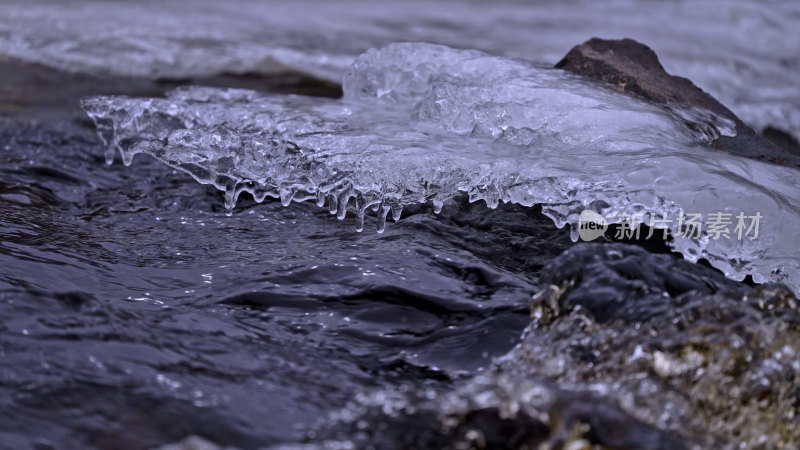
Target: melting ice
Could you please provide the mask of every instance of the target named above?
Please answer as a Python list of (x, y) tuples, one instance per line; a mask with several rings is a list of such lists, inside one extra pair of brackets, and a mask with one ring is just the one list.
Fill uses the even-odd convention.
[(338, 82), (354, 58), (368, 49), (399, 41), (421, 41), (482, 50), (495, 55), (527, 58), (554, 64), (572, 47), (594, 36), (609, 39), (629, 37), (653, 47), (668, 72), (687, 77), (757, 129), (772, 125), (800, 137), (800, 30), (800, 2), (753, 2), (749, 0), (649, 2), (628, 0), (539, 2), (450, 0), (436, 3), (424, 0), (345, 0), (334, 2), (315, 0), (274, 0), (267, 2), (248, 0), (192, 0), (104, 2), (93, 0), (57, 1), (4, 0), (0, 5), (0, 54), (74, 71), (109, 73), (129, 76), (187, 78), (225, 73), (266, 73), (288, 67)]
[[(704, 231), (698, 239), (677, 236), (672, 246), (691, 261), (703, 257), (730, 276), (739, 279), (750, 273), (757, 283), (775, 279), (800, 288), (800, 259), (795, 247), (800, 231), (800, 194), (796, 170), (706, 150), (701, 143), (734, 132), (732, 124), (705, 111), (670, 109), (631, 98), (559, 70), (540, 67), (532, 63), (431, 44), (395, 44), (363, 54), (351, 66), (344, 79), (344, 98), (340, 100), (256, 93), (252, 91), (195, 87), (176, 90), (166, 98), (94, 97), (82, 104), (109, 145), (108, 160), (119, 150), (127, 164), (136, 153), (146, 153), (226, 192), (226, 205), (230, 211), (240, 193), (247, 190), (259, 201), (270, 195), (284, 202), (313, 199), (343, 219), (350, 209), (357, 215), (357, 229), (362, 230), (366, 216), (375, 212), (378, 232), (383, 229), (389, 212), (398, 218), (404, 205), (431, 201), (437, 210), (446, 200), (463, 193), (494, 208), (500, 201), (529, 205), (540, 204), (558, 226), (575, 225), (582, 209), (591, 208), (614, 222), (622, 214), (664, 215), (730, 213), (761, 214), (758, 239), (712, 238)], [(682, 124), (686, 117), (704, 123), (703, 132), (691, 131)], [(668, 225), (675, 235), (678, 231), (676, 221)]]

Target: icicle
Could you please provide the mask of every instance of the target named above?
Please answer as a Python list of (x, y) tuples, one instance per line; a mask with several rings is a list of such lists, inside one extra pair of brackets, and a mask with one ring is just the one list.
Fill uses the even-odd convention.
[(317, 190), (316, 197), (316, 205), (319, 207), (323, 207), (325, 203), (326, 198), (326, 194), (321, 190)]
[(132, 161), (135, 154), (133, 152), (129, 151), (121, 151), (122, 159), (124, 166), (129, 167), (132, 163)]
[(295, 190), (293, 189), (281, 189), (280, 192), (280, 200), (282, 205), (285, 206), (289, 206), (295, 194)]
[(484, 200), (486, 204), (489, 209), (496, 209), (499, 205), (499, 200), (500, 199), (493, 195), (491, 196), (487, 196)]
[(227, 216), (231, 216), (239, 193), (237, 187), (238, 183), (234, 180), (231, 179), (226, 182), (225, 189), (225, 208)]
[(400, 220), (402, 213), (402, 206), (393, 206), (391, 209), (392, 217), (394, 222), (398, 222)]
[(254, 200), (258, 203), (262, 203), (265, 199), (267, 195), (267, 191), (262, 189), (256, 189), (253, 194)]
[(105, 161), (107, 165), (112, 165), (115, 159), (116, 151), (115, 146), (113, 145), (108, 145), (105, 150)]
[(435, 214), (439, 214), (442, 210), (443, 206), (443, 202), (440, 200), (435, 200), (437, 199), (433, 200), (432, 199), (433, 211)]
[(337, 207), (338, 205), (337, 198), (336, 194), (332, 193), (328, 193), (328, 198), (329, 212), (332, 214), (337, 214)]
[(385, 230), (387, 216), (392, 208), (382, 203), (379, 207), (377, 227), (377, 233), (382, 234)]
[(572, 241), (573, 242), (577, 242), (579, 239), (579, 231), (578, 226), (574, 224), (569, 224), (570, 230), (570, 237)]
[(337, 218), (342, 221), (346, 216), (347, 210), (347, 206), (351, 197), (350, 192), (343, 192), (339, 197), (339, 203), (337, 209)]
[(365, 213), (365, 209), (359, 209), (357, 214), (356, 221), (356, 231), (358, 232), (362, 232), (364, 227)]

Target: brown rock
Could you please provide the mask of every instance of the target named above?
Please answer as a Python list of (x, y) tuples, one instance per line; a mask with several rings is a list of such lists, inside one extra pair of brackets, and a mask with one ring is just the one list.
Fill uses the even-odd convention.
[[(771, 143), (757, 134), (731, 111), (710, 95), (695, 85), (688, 79), (668, 74), (661, 65), (655, 52), (645, 45), (631, 39), (611, 40), (593, 38), (571, 49), (563, 59), (554, 66), (590, 79), (602, 81), (616, 86), (620, 91), (658, 103), (679, 106), (691, 106), (701, 108), (733, 121), (736, 126), (737, 135), (733, 137), (721, 136), (710, 142), (709, 147), (730, 153), (773, 163), (800, 168), (800, 158)], [(694, 130), (708, 125), (691, 122), (687, 120), (685, 124)]]
[(796, 155), (800, 155), (800, 141), (789, 133), (774, 127), (768, 125), (762, 132), (762, 136), (778, 146)]

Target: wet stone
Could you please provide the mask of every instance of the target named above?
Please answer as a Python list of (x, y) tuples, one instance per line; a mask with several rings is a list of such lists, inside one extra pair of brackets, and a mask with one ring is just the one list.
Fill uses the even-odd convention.
[(619, 400), (621, 406), (634, 416), (660, 428), (682, 433), (705, 445), (739, 442), (775, 448), (799, 441), (800, 431), (795, 385), (800, 377), (799, 311), (797, 297), (783, 285), (748, 286), (731, 281), (705, 267), (691, 264), (668, 255), (651, 255), (636, 247), (621, 244), (580, 244), (566, 251), (541, 272), (539, 290), (532, 300), (533, 321), (523, 341), (502, 364), (505, 369), (546, 375), (563, 386), (590, 387)]
[(650, 253), (628, 244), (583, 244), (567, 250), (542, 269), (531, 306), (532, 321), (519, 345), (484, 372), (447, 390), (414, 386), (364, 393), (311, 434), (312, 448), (326, 448), (330, 441), (358, 448), (587, 448), (591, 447), (637, 449), (723, 448), (740, 444), (747, 448), (789, 448), (800, 439), (800, 412), (796, 385), (800, 377), (800, 336), (798, 302), (792, 291), (781, 285), (750, 286), (728, 280), (712, 269), (692, 264), (671, 255)]
[[(554, 66), (590, 79), (598, 80), (615, 86), (621, 92), (628, 93), (657, 103), (697, 107), (734, 121), (736, 125), (736, 136), (726, 136), (722, 132), (710, 144), (711, 148), (742, 156), (794, 167), (800, 167), (800, 159), (785, 145), (773, 145), (774, 139), (761, 137), (725, 106), (686, 78), (670, 75), (662, 66), (655, 52), (647, 46), (632, 39), (610, 40), (593, 38), (573, 48)], [(684, 123), (691, 129), (702, 129), (710, 126), (688, 118)]]

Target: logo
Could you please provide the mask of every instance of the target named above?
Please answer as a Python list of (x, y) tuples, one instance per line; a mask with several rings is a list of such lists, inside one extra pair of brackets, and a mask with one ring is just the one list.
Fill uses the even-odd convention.
[(608, 223), (605, 218), (596, 212), (588, 209), (582, 211), (579, 217), (579, 235), (582, 240), (587, 241), (592, 241), (604, 235), (608, 228)]

